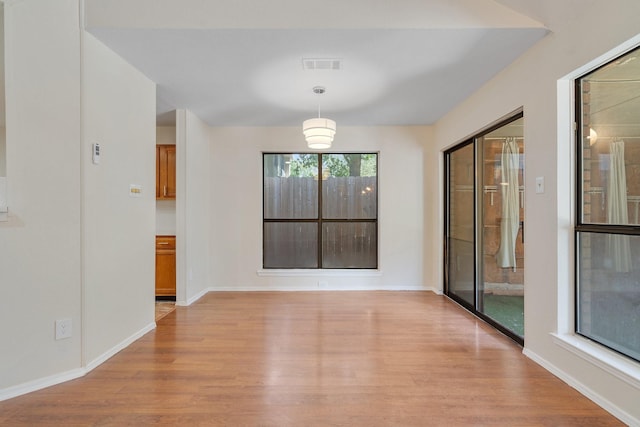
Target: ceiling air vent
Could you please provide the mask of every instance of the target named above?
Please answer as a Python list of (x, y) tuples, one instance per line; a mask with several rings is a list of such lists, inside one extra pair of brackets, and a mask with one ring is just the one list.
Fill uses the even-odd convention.
[(304, 70), (340, 70), (342, 67), (341, 63), (341, 59), (329, 58), (303, 58), (302, 61)]

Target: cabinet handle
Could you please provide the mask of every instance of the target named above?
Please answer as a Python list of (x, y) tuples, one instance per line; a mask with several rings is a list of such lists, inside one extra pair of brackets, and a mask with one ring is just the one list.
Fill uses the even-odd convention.
[(159, 245), (169, 245), (169, 242), (158, 242)]
[(166, 196), (167, 196), (167, 191), (166, 184), (163, 188), (163, 195)]

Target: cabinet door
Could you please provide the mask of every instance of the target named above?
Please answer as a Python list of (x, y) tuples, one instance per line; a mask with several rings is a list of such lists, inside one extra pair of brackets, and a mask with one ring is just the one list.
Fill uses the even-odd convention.
[(176, 296), (176, 271), (175, 248), (175, 237), (171, 236), (156, 236), (156, 296)]
[(175, 199), (176, 195), (176, 147), (173, 145), (169, 146), (166, 146), (166, 160), (167, 164), (166, 169), (166, 193), (165, 197), (168, 198)]
[(176, 150), (175, 145), (158, 145), (156, 152), (156, 199), (175, 199), (176, 193)]
[(161, 200), (162, 196), (163, 183), (161, 181), (161, 176), (163, 173), (161, 170), (163, 165), (166, 161), (163, 162), (162, 157), (164, 154), (161, 149), (162, 146), (158, 145), (156, 147), (156, 198)]

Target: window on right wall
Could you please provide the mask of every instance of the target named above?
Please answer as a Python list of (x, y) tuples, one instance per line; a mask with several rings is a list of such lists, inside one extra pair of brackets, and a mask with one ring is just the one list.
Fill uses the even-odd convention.
[(640, 362), (640, 48), (636, 48), (576, 80), (577, 162), (577, 218), (575, 232), (576, 256), (576, 333)]

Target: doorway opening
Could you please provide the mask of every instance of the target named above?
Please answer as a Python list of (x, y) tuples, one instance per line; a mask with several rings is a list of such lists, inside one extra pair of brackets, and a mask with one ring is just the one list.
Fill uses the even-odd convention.
[(155, 264), (155, 315), (156, 322), (175, 309), (177, 290), (176, 236), (177, 232), (176, 207), (177, 180), (176, 176), (177, 166), (176, 158), (177, 152), (177, 141), (176, 110), (157, 115), (156, 130), (156, 213)]

